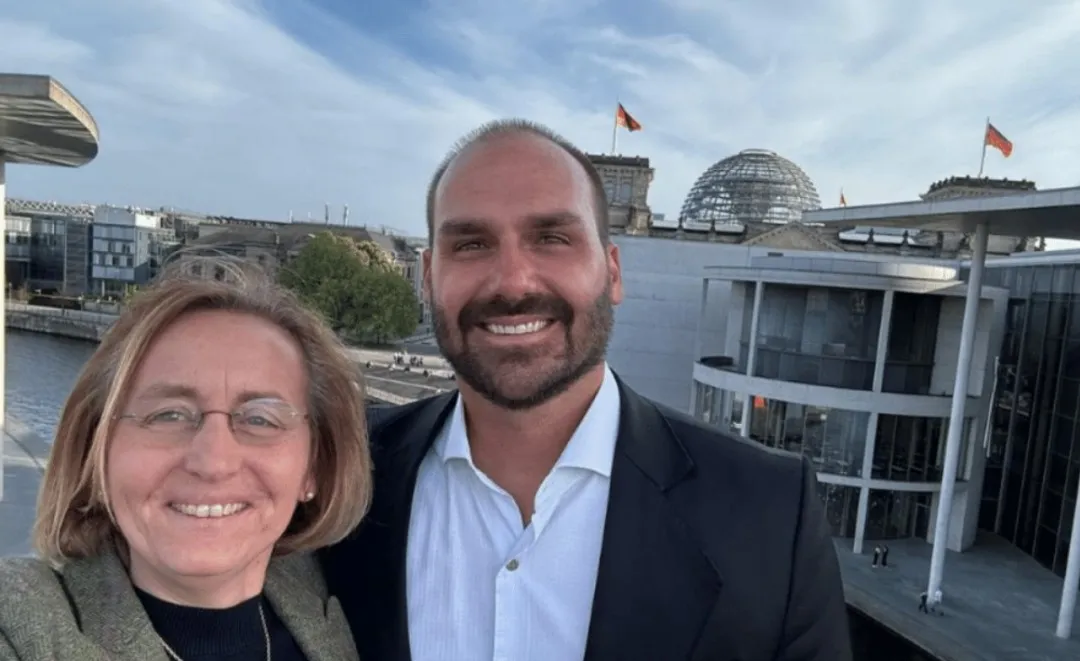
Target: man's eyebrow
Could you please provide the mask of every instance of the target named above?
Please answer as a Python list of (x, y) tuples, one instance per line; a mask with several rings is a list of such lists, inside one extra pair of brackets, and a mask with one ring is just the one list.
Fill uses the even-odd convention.
[[(569, 211), (560, 210), (530, 214), (525, 217), (526, 226), (532, 230), (556, 229), (561, 227), (580, 226), (584, 224), (584, 220), (577, 214)], [(437, 232), (439, 236), (453, 237), (472, 236), (491, 233), (491, 222), (483, 219), (464, 217), (466, 218), (455, 218), (442, 221), (438, 224)]]
[(534, 214), (527, 216), (527, 221), (530, 226), (535, 229), (555, 229), (575, 225), (583, 225), (584, 221), (578, 214), (568, 211), (557, 211)]
[(439, 235), (454, 236), (471, 236), (484, 233), (488, 230), (488, 223), (478, 219), (467, 218), (445, 220), (439, 223), (437, 232)]

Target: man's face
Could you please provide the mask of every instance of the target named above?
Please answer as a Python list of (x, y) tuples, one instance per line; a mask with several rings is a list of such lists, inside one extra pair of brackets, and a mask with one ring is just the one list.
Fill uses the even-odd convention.
[(527, 409), (543, 403), (562, 392), (603, 361), (613, 322), (613, 307), (622, 301), (622, 285), (617, 247), (603, 245), (597, 231), (593, 192), (584, 168), (558, 146), (528, 134), (499, 136), (469, 148), (449, 166), (435, 194), (432, 248), (424, 253), (424, 289), (433, 307), (436, 342), (462, 382), (492, 402), (507, 409)]

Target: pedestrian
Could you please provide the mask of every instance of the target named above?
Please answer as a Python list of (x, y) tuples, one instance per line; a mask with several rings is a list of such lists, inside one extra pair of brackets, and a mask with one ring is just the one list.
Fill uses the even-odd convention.
[(883, 545), (881, 553), (881, 567), (888, 567), (888, 560), (889, 548), (887, 545)]
[(875, 546), (873, 552), (872, 568), (878, 568), (882, 552), (881, 546)]
[(929, 611), (927, 603), (928, 599), (928, 593), (924, 591), (921, 594), (919, 600), (920, 601), (918, 609), (922, 612), (929, 614)]
[(369, 430), (374, 455), (375, 496), (368, 524), (322, 555), (326, 581), (350, 623), (364, 661), (467, 659), (638, 661), (658, 659), (751, 657), (766, 649), (770, 658), (851, 661), (852, 653), (839, 565), (812, 464), (804, 458), (779, 454), (650, 401), (626, 385), (605, 361), (616, 308), (625, 295), (619, 248), (611, 238), (604, 183), (588, 156), (545, 127), (514, 119), (488, 124), (464, 139), (436, 171), (426, 195), (429, 247), (422, 255), (424, 298), (430, 301), (438, 347), (455, 371), (457, 390), (398, 407), (371, 410)]

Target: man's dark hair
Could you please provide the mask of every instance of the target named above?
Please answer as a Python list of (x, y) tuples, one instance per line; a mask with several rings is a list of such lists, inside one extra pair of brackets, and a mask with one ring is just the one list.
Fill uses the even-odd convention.
[(584, 170), (593, 189), (597, 231), (603, 245), (609, 242), (609, 222), (608, 201), (600, 174), (587, 155), (557, 133), (546, 127), (537, 123), (522, 119), (502, 119), (489, 122), (472, 131), (457, 142), (435, 171), (428, 188), (427, 197), (427, 223), (429, 246), (434, 244), (434, 210), (436, 191), (443, 176), (453, 161), (470, 147), (490, 139), (505, 135), (522, 134), (534, 136), (553, 143), (574, 158)]

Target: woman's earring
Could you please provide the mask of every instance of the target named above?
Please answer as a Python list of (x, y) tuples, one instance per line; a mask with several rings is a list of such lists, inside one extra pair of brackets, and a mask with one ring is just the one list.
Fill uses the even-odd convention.
[(305, 499), (304, 497), (305, 502), (309, 502), (314, 499), (315, 495), (315, 491), (308, 491), (305, 495)]

